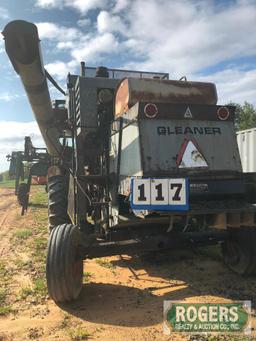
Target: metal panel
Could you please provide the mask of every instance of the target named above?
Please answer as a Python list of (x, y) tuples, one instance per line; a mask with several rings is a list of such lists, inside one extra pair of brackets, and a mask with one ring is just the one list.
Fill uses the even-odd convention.
[[(234, 171), (241, 172), (242, 170), (235, 134), (234, 127), (232, 122), (202, 121), (190, 120), (186, 121), (182, 120), (139, 120), (140, 130), (142, 161), (144, 173), (148, 174), (154, 172), (164, 172), (179, 173), (182, 171), (177, 166), (177, 157), (180, 152), (185, 139), (191, 139), (196, 142), (209, 167), (209, 171)], [(199, 171), (195, 169), (192, 171), (196, 172)]]
[(256, 128), (252, 128), (254, 129), (249, 129), (237, 132), (237, 138), (238, 146), (240, 154), (243, 171), (244, 172), (256, 172), (256, 159), (255, 155), (256, 149), (255, 151), (256, 141)]
[(217, 94), (215, 85), (212, 83), (192, 82), (171, 80), (147, 79), (143, 79), (125, 78), (119, 85), (116, 92), (115, 109), (115, 115), (119, 116), (133, 106), (137, 102), (141, 101), (157, 103), (159, 102), (164, 103), (177, 103), (204, 104), (215, 105), (217, 102)]
[(115, 79), (103, 78), (94, 78), (78, 77), (75, 88), (75, 94), (76, 120), (79, 127), (77, 133), (79, 134), (81, 133), (86, 135), (88, 132), (95, 131), (98, 127), (98, 89), (110, 89), (115, 90), (119, 80)]

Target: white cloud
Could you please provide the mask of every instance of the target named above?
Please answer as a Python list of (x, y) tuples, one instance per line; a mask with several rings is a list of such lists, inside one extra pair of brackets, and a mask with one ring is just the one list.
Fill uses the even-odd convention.
[(112, 32), (119, 32), (125, 34), (127, 31), (127, 29), (125, 25), (119, 16), (112, 15), (106, 11), (101, 11), (98, 16), (97, 19), (97, 26), (99, 33)]
[(55, 76), (56, 76), (58, 80), (62, 80), (66, 79), (68, 73), (74, 73), (76, 69), (79, 65), (76, 61), (71, 61), (67, 63), (65, 63), (61, 61), (54, 61), (56, 62), (49, 63), (45, 65), (45, 69), (49, 72), (50, 75)]
[(114, 53), (116, 51), (114, 50), (118, 48), (118, 42), (112, 33), (105, 33), (104, 34), (91, 37), (88, 40), (82, 41), (76, 49), (71, 51), (71, 55), (75, 60), (80, 61), (85, 60), (86, 62), (90, 62), (94, 63), (97, 62), (101, 60), (103, 55)]
[(223, 6), (218, 10), (212, 6), (210, 1), (199, 2), (199, 1), (171, 1), (162, 0), (158, 1), (152, 0), (142, 0), (138, 1), (134, 1), (132, 8), (127, 14), (130, 24), (127, 34), (128, 38), (136, 40), (139, 43), (130, 50), (139, 53), (145, 60), (137, 65), (150, 70), (157, 69), (166, 69), (176, 76), (180, 74), (196, 72), (219, 62), (233, 58), (252, 55), (256, 55), (255, 33), (256, 7), (246, 2), (236, 4), (232, 6)]
[(62, 9), (65, 7), (73, 8), (83, 14), (85, 14), (89, 11), (95, 9), (100, 9), (104, 8), (108, 5), (108, 1), (104, 0), (37, 0), (36, 3), (37, 6), (43, 8), (47, 9), (52, 8), (58, 8)]
[(75, 28), (70, 28), (63, 26), (58, 25), (54, 23), (46, 22), (40, 22), (35, 24), (38, 28), (39, 34), (40, 39), (50, 39), (60, 41), (65, 41), (79, 38), (81, 34), (81, 32)]
[(1, 132), (0, 139), (0, 172), (9, 169), (9, 164), (6, 159), (6, 155), (14, 151), (24, 150), (24, 136), (30, 136), (35, 147), (43, 147), (45, 146), (40, 133), (38, 126), (36, 122), (27, 122), (5, 121), (0, 121), (0, 128)]
[(246, 101), (255, 105), (256, 107), (256, 69), (246, 71), (235, 69), (230, 68), (223, 71), (217, 72), (206, 77), (194, 77), (194, 79), (216, 83), (218, 95), (219, 98), (218, 103), (225, 104), (231, 101), (238, 103), (242, 103)]
[[(212, 1), (190, 0), (115, 0), (92, 0), (88, 1), (76, 0), (38, 0), (37, 5), (43, 7), (76, 8), (82, 13), (86, 13), (90, 9), (97, 9), (98, 13), (94, 22), (86, 17), (77, 21), (78, 28), (72, 28), (61, 26), (51, 23), (39, 23), (39, 29), (41, 38), (56, 40), (56, 45), (59, 50), (64, 50), (70, 61), (66, 63), (60, 60), (47, 65), (49, 72), (61, 79), (65, 79), (68, 71), (72, 72), (77, 68), (81, 60), (85, 60), (86, 65), (104, 63), (104, 57), (113, 56), (113, 60), (120, 60), (119, 65), (127, 68), (154, 71), (162, 71), (169, 72), (171, 78), (176, 79), (184, 75), (198, 79), (199, 75), (207, 68), (223, 63), (230, 65), (232, 61), (251, 56), (256, 56), (255, 29), (256, 15), (256, 0), (240, 0), (224, 3)], [(227, 72), (212, 74), (213, 81), (217, 82), (221, 98), (229, 100), (232, 96), (233, 100), (250, 100), (255, 103), (254, 95), (255, 81), (253, 70), (246, 72), (242, 71), (238, 62), (228, 68)]]
[(0, 93), (0, 100), (5, 102), (9, 102), (15, 99), (20, 97), (20, 95), (16, 94), (11, 94), (8, 92), (2, 92), (4, 93)]

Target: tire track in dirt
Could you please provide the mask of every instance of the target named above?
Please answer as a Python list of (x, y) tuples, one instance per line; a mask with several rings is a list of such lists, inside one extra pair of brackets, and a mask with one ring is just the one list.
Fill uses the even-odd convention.
[(16, 213), (15, 207), (16, 201), (16, 197), (13, 192), (13, 189), (0, 189), (0, 236), (1, 240), (0, 249), (0, 255), (1, 257), (9, 251), (10, 245), (9, 240), (10, 242), (10, 235), (9, 228), (11, 224), (15, 217)]

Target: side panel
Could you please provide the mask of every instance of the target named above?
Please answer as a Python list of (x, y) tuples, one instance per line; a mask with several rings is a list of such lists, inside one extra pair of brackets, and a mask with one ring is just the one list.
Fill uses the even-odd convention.
[(151, 120), (140, 120), (141, 144), (142, 161), (144, 173), (147, 174), (159, 172), (165, 172), (176, 173), (180, 171), (177, 165), (177, 159), (181, 152), (185, 140), (193, 141), (208, 164), (207, 171), (232, 171), (241, 172), (242, 170), (233, 123), (228, 121), (224, 122), (211, 121), (183, 120), (175, 120), (153, 119)]
[(98, 127), (98, 89), (109, 89), (113, 91), (113, 95), (119, 80), (115, 79), (105, 78), (94, 78), (78, 77), (75, 88), (75, 101), (76, 121), (78, 126), (77, 131), (77, 135), (81, 134), (85, 136), (87, 133), (96, 131)]
[[(139, 130), (137, 122), (124, 126), (120, 133), (122, 141), (121, 146), (121, 154), (118, 153), (119, 143), (119, 132), (114, 133), (111, 138), (110, 159), (110, 173), (114, 173), (118, 175), (118, 192), (121, 194), (127, 195), (130, 190), (130, 176), (142, 176), (142, 169), (140, 149)], [(118, 174), (118, 158), (120, 158), (120, 173)]]
[(244, 172), (256, 172), (256, 160), (255, 156), (256, 136), (256, 129), (249, 129), (247, 130), (241, 131), (237, 133), (237, 138), (238, 146), (240, 154), (243, 171)]

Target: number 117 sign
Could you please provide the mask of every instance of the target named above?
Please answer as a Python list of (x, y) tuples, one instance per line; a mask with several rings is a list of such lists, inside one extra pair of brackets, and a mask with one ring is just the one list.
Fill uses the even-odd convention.
[(147, 210), (172, 211), (185, 211), (189, 209), (188, 198), (189, 187), (187, 178), (161, 179), (145, 178), (147, 179), (139, 178), (133, 178), (131, 184), (131, 205), (132, 209)]

